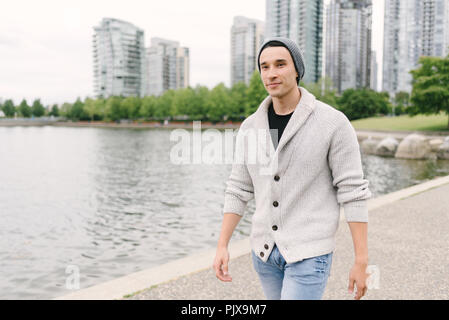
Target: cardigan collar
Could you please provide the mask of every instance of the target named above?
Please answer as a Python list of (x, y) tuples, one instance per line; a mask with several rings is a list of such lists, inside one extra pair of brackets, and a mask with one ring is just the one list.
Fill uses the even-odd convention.
[[(316, 98), (303, 87), (298, 87), (301, 92), (301, 98), (285, 128), (278, 145), (276, 149), (275, 149), (270, 135), (268, 133), (270, 144), (270, 150), (266, 155), (273, 155), (280, 152), (285, 145), (295, 134), (305, 122), (314, 109)], [(256, 129), (262, 129), (266, 132), (269, 132), (268, 109), (272, 101), (271, 96), (267, 96), (263, 101), (255, 112), (255, 125)]]

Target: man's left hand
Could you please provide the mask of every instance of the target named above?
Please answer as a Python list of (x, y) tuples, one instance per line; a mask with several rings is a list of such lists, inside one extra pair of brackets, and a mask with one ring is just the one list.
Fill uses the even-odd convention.
[(350, 272), (349, 277), (349, 283), (348, 290), (351, 295), (354, 291), (354, 283), (356, 286), (356, 294), (354, 298), (354, 299), (359, 300), (364, 296), (367, 290), (367, 286), (366, 281), (369, 276), (366, 272), (367, 267), (367, 263), (355, 263)]

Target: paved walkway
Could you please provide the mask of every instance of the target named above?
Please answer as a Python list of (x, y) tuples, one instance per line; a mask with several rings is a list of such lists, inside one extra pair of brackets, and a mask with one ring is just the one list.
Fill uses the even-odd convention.
[[(379, 288), (369, 290), (363, 299), (449, 299), (449, 258), (448, 254), (449, 242), (449, 183), (423, 192), (370, 211), (369, 224), (369, 265), (375, 265), (379, 271)], [(194, 273), (159, 285), (136, 294), (128, 299), (211, 299), (215, 300), (238, 299), (265, 299), (256, 273), (253, 268), (249, 253), (229, 261), (229, 271), (233, 278), (232, 283), (223, 283), (216, 278), (212, 268)], [(353, 299), (347, 292), (348, 276), (353, 260), (353, 246), (349, 227), (345, 221), (341, 221), (337, 234), (337, 247), (334, 254), (331, 272), (323, 299)]]

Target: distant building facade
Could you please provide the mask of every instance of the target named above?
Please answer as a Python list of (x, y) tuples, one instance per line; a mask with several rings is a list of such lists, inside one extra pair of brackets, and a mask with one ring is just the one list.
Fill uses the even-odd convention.
[(305, 64), (305, 74), (303, 80), (305, 83), (316, 82), (321, 78), (322, 72), (323, 40), (323, 0), (266, 0), (266, 38), (275, 36), (286, 37), (291, 39), (296, 42), (304, 54)]
[(260, 47), (264, 40), (265, 27), (265, 23), (255, 19), (251, 19), (241, 16), (235, 16), (233, 22), (231, 29), (231, 86), (238, 82), (242, 81), (248, 84), (254, 71), (258, 70), (257, 65), (257, 54)]
[(326, 50), (325, 67), (325, 75), (332, 79), (335, 88), (340, 93), (349, 88), (368, 88), (372, 87), (371, 81), (372, 55), (371, 45), (372, 23), (372, 4), (371, 0), (332, 0), (326, 8), (326, 27), (325, 46)]
[(376, 51), (371, 51), (371, 71), (370, 69), (371, 75), (371, 82), (370, 80), (371, 85), (371, 89), (375, 91), (378, 91), (378, 69), (377, 56)]
[(158, 96), (171, 89), (187, 88), (189, 85), (190, 69), (190, 58), (189, 49), (185, 47), (180, 47), (179, 42), (155, 37), (151, 38), (151, 46), (146, 49), (146, 73), (147, 83), (146, 94)]
[(101, 22), (99, 26), (94, 27), (95, 32), (93, 36), (94, 83), (94, 93), (96, 97), (101, 96), (105, 97), (114, 96), (136, 96), (141, 97), (144, 95), (146, 86), (145, 71), (145, 54), (144, 31), (130, 23), (116, 19), (108, 18), (104, 18)]
[(449, 0), (385, 0), (384, 41), (383, 64), (383, 81), (382, 86), (384, 91), (388, 91), (391, 96), (400, 91), (411, 92), (412, 84), (411, 86), (412, 77), (409, 70), (416, 69), (419, 65), (419, 58), (422, 56), (447, 56), (449, 52)]

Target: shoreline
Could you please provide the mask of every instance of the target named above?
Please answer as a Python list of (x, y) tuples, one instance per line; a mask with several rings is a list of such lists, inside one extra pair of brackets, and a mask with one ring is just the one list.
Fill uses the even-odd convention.
[[(193, 121), (170, 121), (166, 124), (156, 121), (130, 122), (125, 122), (119, 123), (99, 121), (92, 122), (88, 121), (71, 122), (31, 120), (27, 121), (15, 120), (0, 120), (0, 127), (14, 127), (23, 126), (28, 127), (35, 126), (39, 127), (44, 126), (69, 127), (81, 127), (104, 128), (143, 129), (193, 129)], [(410, 130), (388, 130), (366, 129), (355, 129), (357, 133), (366, 136), (370, 135), (374, 136), (388, 134), (392, 135), (403, 136), (414, 133), (418, 133), (427, 136), (433, 136), (438, 137), (445, 136), (449, 136), (449, 131), (432, 131)], [(209, 121), (200, 121), (201, 128), (210, 129), (208, 128), (225, 129), (238, 129), (242, 122), (235, 122), (229, 121), (222, 123), (218, 123), (214, 124)]]
[[(131, 122), (124, 122), (120, 123), (99, 121), (92, 122), (86, 121), (72, 122), (50, 121), (12, 121), (2, 120), (0, 123), (0, 127), (6, 127), (27, 126), (25, 127), (35, 126), (39, 127), (44, 126), (69, 127), (82, 127), (105, 128), (143, 129), (175, 129), (180, 128), (185, 129), (189, 129), (193, 128), (193, 121), (171, 121), (166, 124), (162, 124), (161, 122), (157, 121)], [(214, 124), (208, 121), (201, 121), (201, 128), (233, 129), (239, 128), (242, 122), (233, 122), (229, 121), (227, 122)]]

